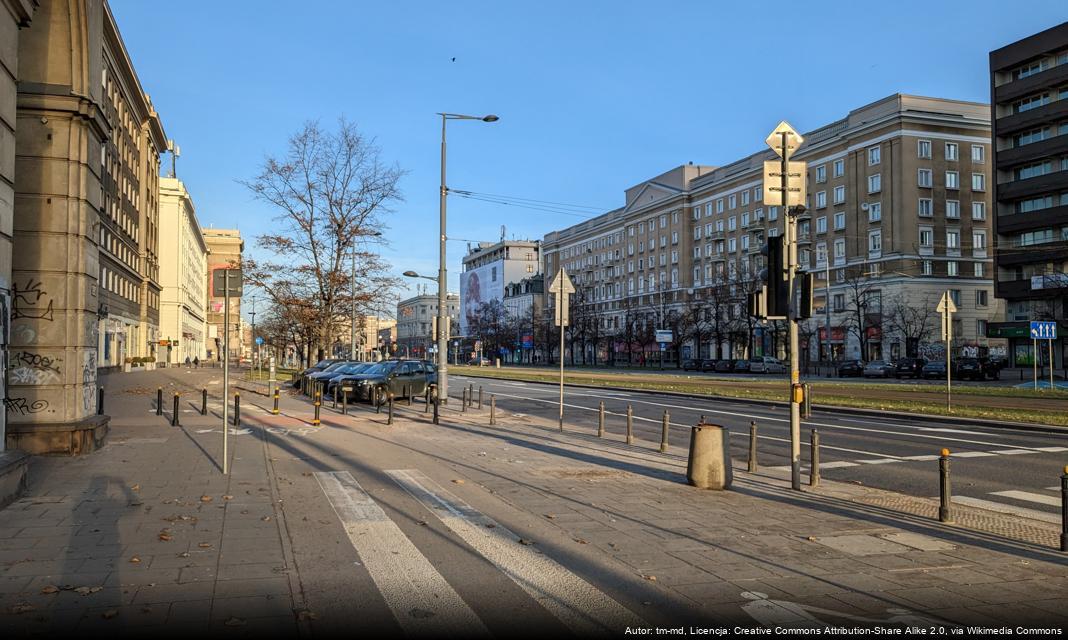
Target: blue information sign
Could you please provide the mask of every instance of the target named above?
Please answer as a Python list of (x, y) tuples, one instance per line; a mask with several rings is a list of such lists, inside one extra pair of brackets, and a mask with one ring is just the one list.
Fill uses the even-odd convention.
[(1054, 321), (1030, 321), (1030, 336), (1032, 339), (1053, 340), (1057, 339), (1057, 323)]

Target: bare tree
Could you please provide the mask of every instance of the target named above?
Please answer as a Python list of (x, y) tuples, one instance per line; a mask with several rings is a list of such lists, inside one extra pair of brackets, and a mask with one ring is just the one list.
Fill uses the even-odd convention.
[[(392, 205), (402, 200), (399, 182), (404, 173), (397, 165), (386, 165), (374, 140), (363, 137), (354, 124), (342, 118), (334, 131), (325, 130), (316, 122), (310, 122), (290, 138), (284, 157), (266, 156), (258, 176), (242, 183), (260, 200), (268, 203), (276, 209), (277, 232), (259, 236), (256, 244), (271, 256), (263, 259), (246, 259), (244, 265), (246, 280), (264, 290), (278, 306), (299, 306), (310, 346), (320, 355), (354, 305), (359, 308), (395, 288), (398, 282), (387, 275), (386, 264), (375, 254), (357, 251), (359, 240), (377, 237), (386, 227), (386, 217)], [(349, 260), (356, 251), (358, 272), (353, 296)]]
[(881, 295), (874, 282), (867, 275), (867, 265), (847, 269), (843, 283), (846, 290), (846, 312), (844, 324), (849, 332), (856, 336), (861, 350), (861, 359), (870, 360), (868, 337), (869, 330), (876, 327), (881, 329), (882, 321)]
[(911, 304), (908, 299), (901, 295), (896, 296), (884, 305), (885, 323), (889, 331), (900, 336), (905, 341), (905, 357), (917, 357), (920, 345), (928, 340), (931, 334), (940, 322), (939, 314), (935, 311), (936, 305), (929, 293), (920, 304)]

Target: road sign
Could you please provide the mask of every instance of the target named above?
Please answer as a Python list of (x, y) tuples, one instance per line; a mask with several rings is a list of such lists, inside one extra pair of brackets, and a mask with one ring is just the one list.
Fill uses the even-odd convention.
[(654, 340), (662, 344), (666, 343), (670, 343), (674, 341), (673, 333), (672, 330), (655, 330), (655, 336)]
[(549, 292), (555, 294), (555, 303), (556, 307), (555, 316), (555, 324), (562, 327), (569, 325), (569, 296), (577, 291), (567, 274), (565, 268), (560, 268), (556, 276), (550, 284), (549, 288)]
[(1057, 340), (1057, 323), (1054, 321), (1030, 321), (1030, 337), (1034, 339)]
[(261, 345), (265, 342), (264, 341), (263, 337), (257, 336), (255, 339), (255, 343), (257, 346)]
[(935, 310), (940, 313), (957, 313), (957, 308), (950, 295), (949, 292), (944, 292)]
[(951, 361), (953, 332), (952, 318), (952, 314), (957, 312), (957, 308), (948, 290), (942, 296), (935, 310), (942, 315), (942, 337), (945, 342), (947, 393), (947, 410), (952, 411), (952, 365)]
[[(783, 206), (782, 187), (782, 162), (777, 160), (764, 162), (763, 182), (764, 190), (763, 204), (769, 206)], [(806, 192), (806, 163), (802, 161), (789, 161), (787, 172), (787, 188), (788, 194), (786, 206), (799, 206), (805, 204)]]
[[(788, 160), (793, 155), (804, 140), (804, 138), (785, 121), (782, 121), (767, 138), (766, 142), (779, 157)], [(783, 134), (786, 133), (786, 147), (783, 146)]]
[[(243, 275), (241, 269), (229, 269), (223, 267), (212, 270), (212, 296), (217, 298), (226, 297), (226, 283), (228, 280), (229, 292), (229, 297), (241, 297), (243, 285)], [(226, 272), (230, 273), (228, 279), (226, 277)]]

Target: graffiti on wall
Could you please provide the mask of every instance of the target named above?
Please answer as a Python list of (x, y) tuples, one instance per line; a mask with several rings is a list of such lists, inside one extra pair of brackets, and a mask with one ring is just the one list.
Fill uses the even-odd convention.
[(83, 352), (83, 360), (82, 377), (83, 387), (82, 392), (83, 410), (87, 413), (95, 411), (97, 371), (97, 354), (95, 350), (91, 350)]
[(25, 318), (49, 321), (54, 321), (53, 300), (42, 287), (42, 283), (31, 278), (26, 284), (21, 287), (16, 282), (13, 286), (13, 319)]
[(61, 359), (52, 357), (42, 354), (24, 350), (11, 354), (11, 368), (9, 374), (10, 381), (15, 384), (37, 385), (61, 382), (59, 363)]
[(30, 402), (25, 398), (6, 398), (3, 400), (6, 412), (21, 416), (38, 413), (47, 410), (49, 406), (48, 400), (39, 399)]

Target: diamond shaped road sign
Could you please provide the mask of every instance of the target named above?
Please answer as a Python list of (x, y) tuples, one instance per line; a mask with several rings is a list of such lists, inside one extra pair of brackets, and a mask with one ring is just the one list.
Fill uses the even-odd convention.
[[(765, 141), (768, 145), (776, 154), (785, 159), (789, 159), (800, 146), (804, 139), (788, 122), (782, 120)], [(786, 133), (786, 144), (784, 149), (783, 142), (783, 134)]]

